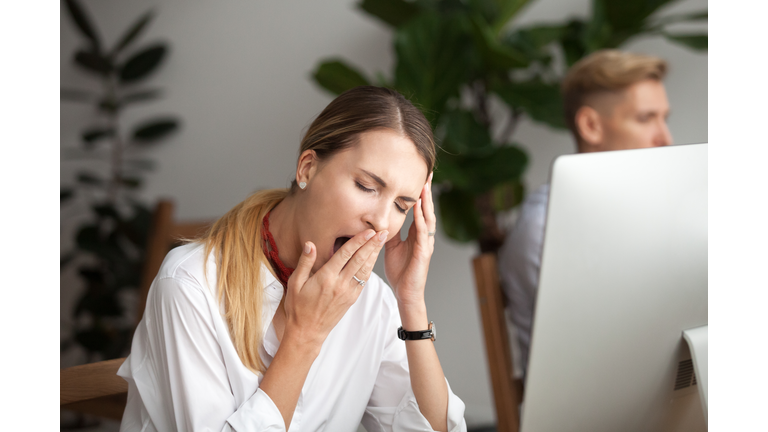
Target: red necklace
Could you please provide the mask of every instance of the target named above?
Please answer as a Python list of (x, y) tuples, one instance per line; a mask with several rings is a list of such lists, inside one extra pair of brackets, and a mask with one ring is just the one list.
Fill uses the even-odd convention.
[(279, 259), (277, 246), (274, 239), (269, 230), (269, 217), (271, 211), (264, 216), (263, 223), (262, 238), (265, 242), (264, 247), (264, 251), (276, 271), (278, 278), (285, 288), (287, 286), (287, 281), (295, 269), (288, 267)]

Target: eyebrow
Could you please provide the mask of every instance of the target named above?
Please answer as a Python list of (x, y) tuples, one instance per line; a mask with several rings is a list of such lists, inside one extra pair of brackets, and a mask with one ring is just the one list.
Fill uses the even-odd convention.
[[(364, 173), (370, 177), (375, 181), (382, 187), (385, 188), (387, 187), (387, 183), (381, 178), (375, 174), (371, 172), (364, 169), (361, 169)], [(407, 202), (416, 202), (416, 199), (410, 197), (404, 196), (400, 196), (397, 198)]]

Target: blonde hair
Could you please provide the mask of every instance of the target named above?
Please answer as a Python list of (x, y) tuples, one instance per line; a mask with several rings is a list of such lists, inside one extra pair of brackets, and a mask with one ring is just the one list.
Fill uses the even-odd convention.
[[(258, 349), (262, 341), (262, 313), (264, 276), (261, 269), (265, 266), (274, 272), (262, 248), (262, 221), (266, 214), (288, 196), (296, 192), (297, 187), (294, 179), (291, 189), (273, 189), (256, 192), (224, 215), (197, 241), (205, 244), (206, 257), (214, 250), (217, 259), (218, 273), (217, 284), (219, 301), (224, 307), (226, 320), (234, 346), (243, 364), (254, 373), (266, 370)], [(410, 139), (415, 144), (430, 173), (435, 165), (436, 152), (431, 127), (424, 115), (406, 99), (394, 90), (369, 86), (361, 86), (345, 92), (330, 103), (312, 123), (301, 142), (300, 154), (307, 150), (313, 150), (320, 161), (355, 144), (360, 134), (367, 131), (384, 128), (393, 130)]]
[(648, 79), (660, 81), (665, 77), (667, 70), (667, 64), (664, 60), (657, 57), (637, 54), (615, 50), (601, 50), (593, 53), (574, 64), (567, 73), (562, 82), (561, 87), (564, 103), (564, 109), (567, 125), (578, 141), (580, 137), (575, 124), (575, 116), (579, 109), (586, 104), (586, 100), (592, 95), (603, 92), (617, 92), (625, 89), (635, 83)]
[(262, 221), (265, 215), (289, 194), (289, 189), (271, 189), (257, 192), (227, 212), (224, 216), (217, 220), (201, 240), (205, 245), (205, 254), (206, 258), (215, 248), (217, 259), (217, 286), (219, 303), (224, 305), (225, 317), (233, 343), (242, 362), (252, 371), (260, 372), (265, 369), (258, 350), (262, 337), (262, 289), (265, 280), (262, 271), (264, 265), (271, 269), (262, 247)]

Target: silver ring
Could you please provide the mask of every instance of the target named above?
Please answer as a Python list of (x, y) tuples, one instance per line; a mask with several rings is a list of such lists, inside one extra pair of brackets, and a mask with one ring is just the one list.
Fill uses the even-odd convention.
[(428, 231), (428, 236), (435, 236), (436, 232), (437, 231)]
[(366, 281), (364, 280), (362, 280), (353, 275), (353, 279), (357, 281), (357, 282), (361, 287), (365, 287), (366, 283)]

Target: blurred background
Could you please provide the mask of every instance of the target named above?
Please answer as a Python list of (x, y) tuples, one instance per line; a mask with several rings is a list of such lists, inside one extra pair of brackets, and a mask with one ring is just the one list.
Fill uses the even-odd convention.
[(494, 424), (495, 417), (478, 306), (470, 262), (479, 252), (497, 249), (499, 235), (515, 218), (515, 207), (525, 194), (546, 181), (554, 157), (575, 152), (574, 141), (562, 123), (557, 85), (568, 65), (595, 49), (612, 47), (666, 58), (671, 68), (665, 82), (671, 108), (669, 127), (676, 144), (707, 142), (707, 2), (703, 0), (655, 1), (564, 0), (482, 1), (234, 1), (135, 0), (131, 2), (82, 0), (61, 3), (61, 254), (61, 367), (125, 356), (135, 320), (144, 247), (153, 209), (160, 198), (173, 200), (177, 220), (213, 220), (259, 188), (288, 187), (294, 171), (299, 142), (306, 127), (339, 91), (365, 83), (393, 86), (424, 108), (443, 146), (434, 184), (439, 206), (438, 230), (427, 289), (429, 315), (441, 331), (436, 347), (451, 388), (466, 403), (466, 422), (471, 428)]

